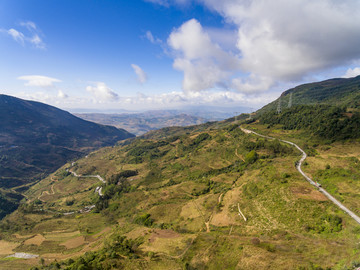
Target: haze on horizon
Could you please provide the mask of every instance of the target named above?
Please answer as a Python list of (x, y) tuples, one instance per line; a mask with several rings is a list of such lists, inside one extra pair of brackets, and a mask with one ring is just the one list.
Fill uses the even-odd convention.
[(257, 108), (275, 99), (283, 91), (298, 84), (337, 77), (353, 77), (360, 74), (360, 2), (355, 0), (336, 1), (332, 0), (255, 1), (237, 0), (151, 0), (113, 1), (65, 0), (60, 1), (32, 0), (3, 0), (0, 4), (0, 65), (1, 93), (43, 102), (62, 108), (73, 109), (119, 110), (166, 109), (198, 105), (236, 106)]

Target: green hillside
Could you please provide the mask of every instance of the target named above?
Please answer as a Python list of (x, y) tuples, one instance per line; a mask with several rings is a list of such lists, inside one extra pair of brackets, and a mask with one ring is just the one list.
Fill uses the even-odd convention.
[(317, 143), (326, 143), (360, 138), (360, 115), (359, 111), (360, 97), (360, 76), (348, 79), (335, 79), (314, 83), (302, 85), (286, 91), (275, 101), (265, 106), (256, 113), (255, 119), (260, 121), (261, 124), (267, 124), (270, 129), (276, 125), (280, 125), (283, 130), (306, 130), (308, 135), (317, 138)]
[[(238, 127), (229, 121), (185, 128), (175, 128), (160, 130), (143, 137), (125, 141), (121, 145), (111, 148), (103, 148), (72, 164), (68, 163), (54, 174), (33, 186), (26, 193), (28, 200), (14, 213), (1, 222), (2, 247), (0, 254), (23, 252), (40, 255), (40, 259), (0, 259), (0, 269), (22, 269), (33, 266), (48, 269), (330, 269), (341, 269), (355, 265), (360, 254), (359, 239), (359, 225), (325, 198), (322, 194), (308, 184), (296, 170), (294, 164), (299, 158), (298, 150), (278, 141), (270, 141), (243, 133)], [(67, 168), (80, 175), (101, 175), (108, 182), (104, 185), (96, 178), (78, 178), (66, 171)], [(84, 211), (85, 207), (94, 204), (95, 208), (89, 212)], [(95, 191), (102, 185), (103, 197)], [(355, 164), (350, 170), (360, 171)], [(239, 208), (246, 219), (239, 215)], [(321, 170), (326, 170), (325, 165), (321, 165)]]
[[(0, 269), (254, 269), (355, 269), (360, 266), (360, 225), (331, 201), (316, 187), (308, 183), (295, 167), (301, 156), (295, 147), (277, 140), (271, 140), (242, 132), (241, 126), (265, 135), (297, 143), (308, 155), (302, 167), (303, 171), (355, 214), (360, 216), (360, 124), (355, 89), (357, 78), (344, 80), (338, 79), (290, 89), (298, 100), (303, 100), (305, 104), (295, 104), (279, 113), (270, 108), (277, 102), (264, 107), (263, 111), (269, 109), (268, 113), (258, 113), (251, 118), (245, 114), (227, 120), (186, 127), (168, 127), (120, 142), (116, 146), (102, 148), (74, 162), (67, 163), (54, 173), (29, 188), (24, 194), (26, 198), (17, 210), (0, 222)], [(321, 84), (323, 88), (335, 86), (349, 91), (323, 90), (319, 87), (316, 102), (321, 104), (308, 104), (310, 95), (317, 96), (311, 88)], [(6, 257), (17, 252), (40, 256), (28, 259)]]
[(345, 79), (340, 78), (327, 80), (325, 81), (312, 83), (301, 85), (283, 92), (278, 99), (268, 104), (256, 112), (258, 114), (262, 114), (271, 111), (276, 111), (279, 103), (281, 103), (281, 108), (284, 109), (289, 106), (290, 96), (292, 100), (291, 105), (308, 105), (323, 104), (335, 106), (343, 106), (353, 108), (358, 108), (360, 105), (360, 76), (357, 77)]

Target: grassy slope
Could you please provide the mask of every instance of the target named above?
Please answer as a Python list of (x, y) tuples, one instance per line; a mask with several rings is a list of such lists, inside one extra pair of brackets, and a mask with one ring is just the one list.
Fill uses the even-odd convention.
[[(109, 202), (109, 207), (100, 213), (77, 214), (65, 216), (49, 211), (15, 212), (2, 223), (3, 249), (13, 243), (19, 246), (12, 250), (40, 254), (46, 264), (55, 259), (59, 260), (79, 256), (87, 251), (100, 249), (105, 239), (112, 239), (112, 233), (123, 235), (138, 242), (137, 257), (124, 256), (119, 259), (124, 267), (130, 268), (167, 269), (179, 269), (183, 267), (201, 269), (295, 269), (301, 267), (310, 268), (316, 265), (338, 269), (355, 261), (360, 252), (358, 235), (359, 227), (356, 223), (332, 204), (302, 178), (295, 169), (294, 162), (299, 158), (298, 153), (290, 151), (286, 146), (283, 154), (274, 154), (274, 147), (270, 144), (261, 145), (261, 141), (255, 137), (243, 134), (238, 128), (226, 128), (218, 129), (212, 124), (183, 129), (176, 128), (165, 131), (177, 136), (157, 145), (163, 135), (160, 131), (117, 147), (102, 149), (75, 163), (74, 171), (85, 174), (99, 174), (107, 178), (116, 173), (126, 170), (138, 170), (139, 174), (127, 180), (133, 188), (129, 193), (113, 197)], [(78, 179), (64, 174), (64, 169), (67, 165), (54, 174), (31, 188), (27, 194), (35, 209), (66, 212), (79, 209), (96, 201), (95, 187), (99, 184), (96, 179)], [(0, 266), (4, 269), (9, 267), (21, 269), (26, 264), (38, 264), (40, 259), (24, 260), (1, 259)], [(153, 225), (149, 227), (135, 223), (136, 218), (146, 213), (153, 219)], [(341, 231), (325, 218), (330, 216), (342, 218)], [(251, 164), (248, 154), (254, 146), (260, 158)], [(197, 138), (205, 129), (211, 137), (196, 144)], [(245, 221), (238, 215), (237, 204), (249, 220)], [(297, 135), (288, 131), (286, 135), (298, 142)], [(315, 167), (310, 161), (306, 171), (312, 173)], [(32, 239), (39, 234), (44, 238), (42, 242)], [(73, 201), (73, 205), (67, 205), (67, 201)], [(40, 203), (36, 198), (45, 201)]]
[(287, 108), (289, 103), (291, 92), (292, 94), (292, 105), (303, 105), (326, 104), (336, 106), (345, 106), (353, 108), (359, 107), (360, 103), (360, 96), (359, 92), (360, 88), (360, 76), (347, 79), (332, 79), (320, 82), (318, 82), (301, 85), (283, 92), (281, 97), (263, 107), (262, 109), (258, 110), (258, 114), (265, 113), (271, 111), (275, 111), (278, 105), (280, 99), (282, 108)]

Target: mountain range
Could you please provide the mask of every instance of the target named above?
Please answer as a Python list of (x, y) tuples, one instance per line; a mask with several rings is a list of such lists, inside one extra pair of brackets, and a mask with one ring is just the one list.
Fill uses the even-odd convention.
[[(27, 199), (23, 200), (19, 208), (1, 221), (0, 269), (22, 269), (31, 266), (41, 269), (310, 269), (356, 269), (360, 266), (359, 223), (326, 197), (320, 188), (325, 190), (357, 215), (360, 215), (360, 146), (359, 137), (351, 135), (357, 122), (357, 97), (359, 93), (357, 79), (336, 79), (302, 86), (286, 91), (282, 96), (284, 105), (278, 112), (276, 100), (251, 116), (247, 114), (221, 121), (185, 127), (168, 127), (152, 131), (132, 139), (119, 142), (113, 147), (102, 148), (84, 157), (65, 164), (54, 173), (30, 187), (24, 194)], [(10, 259), (4, 257), (16, 252), (41, 257), (26, 259)], [(317, 184), (311, 185), (297, 169), (302, 158), (302, 171)], [(329, 135), (320, 132), (325, 125), (334, 132)], [(291, 93), (294, 103), (287, 107)]]
[(165, 111), (151, 111), (142, 113), (126, 114), (108, 114), (92, 113), (74, 114), (83, 119), (97, 123), (102, 124), (115, 126), (116, 127), (125, 129), (132, 133), (136, 135), (141, 135), (153, 130), (171, 126), (187, 126), (200, 124), (205, 123), (207, 119), (186, 114), (175, 111), (163, 110)]

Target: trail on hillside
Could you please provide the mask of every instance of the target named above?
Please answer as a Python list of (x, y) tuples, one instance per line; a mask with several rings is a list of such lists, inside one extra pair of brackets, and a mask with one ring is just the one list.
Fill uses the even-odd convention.
[[(54, 182), (51, 186), (51, 188), (50, 188), (52, 193), (51, 193), (48, 191), (42, 191), (42, 192), (38, 197), (37, 199), (43, 202), (46, 202), (40, 198), (45, 194), (50, 195), (54, 195), (55, 193), (54, 188), (54, 184), (55, 184)], [(53, 178), (53, 176), (51, 176), (51, 180), (54, 181), (55, 181)]]
[[(99, 175), (78, 175), (75, 171), (74, 173), (71, 169), (67, 169), (67, 171), (71, 173), (74, 176), (80, 178), (96, 178), (103, 183), (106, 184), (106, 181)], [(103, 188), (99, 186), (97, 187), (96, 188), (96, 192), (98, 192), (99, 196), (103, 196), (102, 189)], [(74, 163), (72, 163), (72, 166), (74, 166)]]
[[(356, 222), (360, 224), (360, 217), (359, 217), (353, 212), (346, 207), (334, 197), (318, 184), (316, 183), (309, 177), (303, 172), (301, 166), (305, 159), (306, 159), (307, 155), (303, 149), (302, 149), (296, 144), (292, 142), (280, 139), (278, 140), (280, 141), (289, 144), (297, 148), (302, 154), (302, 156), (298, 163), (296, 164), (296, 168), (300, 173), (310, 184), (314, 186), (330, 200), (341, 209), (356, 221)], [(273, 140), (277, 139), (276, 138), (263, 135), (253, 131), (240, 127), (241, 130), (245, 133), (249, 134), (253, 134), (267, 139)]]

